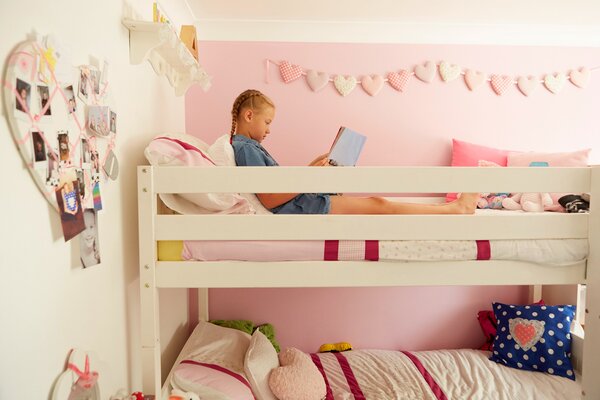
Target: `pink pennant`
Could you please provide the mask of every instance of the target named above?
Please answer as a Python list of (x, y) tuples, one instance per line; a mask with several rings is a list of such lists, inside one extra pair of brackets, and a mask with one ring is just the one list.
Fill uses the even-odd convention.
[(501, 95), (511, 86), (513, 82), (512, 77), (504, 75), (502, 76), (496, 75), (492, 75), (491, 78), (491, 85), (493, 89), (497, 95)]
[(291, 64), (287, 61), (282, 61), (279, 65), (280, 73), (282, 78), (285, 83), (289, 83), (301, 77), (303, 72), (302, 67), (297, 65)]

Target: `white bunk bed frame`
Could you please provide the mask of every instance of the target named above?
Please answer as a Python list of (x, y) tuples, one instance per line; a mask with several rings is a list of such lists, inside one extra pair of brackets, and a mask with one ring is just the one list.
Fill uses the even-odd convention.
[[(168, 398), (168, 382), (161, 387), (161, 348), (159, 330), (159, 288), (200, 288), (200, 320), (208, 320), (208, 288), (405, 286), (412, 285), (533, 285), (532, 297), (540, 298), (542, 285), (587, 284), (585, 340), (574, 335), (573, 350), (574, 363), (582, 375), (582, 399), (600, 399), (600, 226), (600, 202), (592, 201), (590, 213), (580, 214), (554, 213), (528, 213), (523, 216), (508, 212), (498, 215), (225, 215), (160, 215), (158, 211), (158, 193), (292, 193), (296, 192), (379, 193), (510, 192), (551, 192), (590, 193), (593, 200), (600, 199), (600, 166), (580, 168), (484, 168), (454, 167), (364, 167), (342, 168), (288, 167), (271, 168), (261, 167), (162, 167), (140, 166), (138, 172), (139, 233), (141, 305), (142, 383), (144, 393)], [(157, 240), (413, 240), (550, 239), (554, 238), (588, 238), (590, 247), (588, 260), (567, 266), (544, 266), (526, 262), (504, 261), (485, 261), (403, 262), (327, 261), (327, 268), (322, 267), (323, 261), (305, 262), (244, 262), (240, 261), (202, 262), (157, 262)]]

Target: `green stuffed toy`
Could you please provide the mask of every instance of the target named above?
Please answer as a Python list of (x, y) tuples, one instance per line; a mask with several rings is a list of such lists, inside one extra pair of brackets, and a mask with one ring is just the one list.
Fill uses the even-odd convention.
[(228, 328), (239, 330), (248, 333), (250, 336), (257, 328), (268, 338), (275, 348), (276, 352), (280, 353), (280, 346), (275, 338), (275, 330), (272, 324), (268, 323), (263, 324), (255, 326), (253, 322), (248, 320), (212, 320), (208, 321), (216, 325)]

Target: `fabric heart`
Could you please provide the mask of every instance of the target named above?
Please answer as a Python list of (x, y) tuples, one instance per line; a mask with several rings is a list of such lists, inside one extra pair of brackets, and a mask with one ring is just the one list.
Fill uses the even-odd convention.
[(532, 76), (526, 77), (522, 76), (520, 77), (519, 77), (517, 81), (517, 85), (518, 89), (522, 92), (523, 95), (528, 96), (529, 96), (529, 94), (533, 92), (533, 90), (537, 88), (539, 81), (538, 79)]
[(491, 85), (493, 89), (497, 95), (502, 95), (510, 86), (513, 82), (512, 78), (508, 76), (504, 75), (502, 76), (496, 75), (492, 75), (491, 78)]
[(439, 72), (441, 77), (444, 82), (448, 82), (455, 79), (460, 75), (461, 71), (461, 67), (456, 64), (451, 64), (445, 61), (442, 61), (439, 66)]
[(387, 78), (389, 83), (394, 89), (402, 92), (406, 86), (411, 76), (411, 72), (404, 70), (399, 71), (401, 72), (393, 72), (389, 73)]
[(515, 341), (525, 352), (538, 343), (544, 332), (544, 322), (536, 320), (528, 320), (521, 318), (517, 318), (513, 319), (509, 319), (509, 331)]
[(289, 83), (301, 77), (303, 72), (302, 67), (295, 65), (291, 64), (287, 61), (282, 61), (279, 65), (280, 74), (282, 78), (285, 83)]
[(590, 71), (587, 67), (583, 67), (578, 70), (572, 70), (570, 73), (569, 77), (571, 82), (576, 86), (582, 88), (588, 83), (590, 76)]
[(382, 89), (384, 82), (384, 78), (380, 75), (377, 74), (373, 75), (367, 75), (362, 77), (361, 81), (361, 85), (366, 92), (371, 96), (375, 96)]
[(309, 86), (312, 90), (316, 92), (322, 89), (326, 86), (329, 81), (329, 75), (324, 72), (320, 72), (312, 70), (308, 70), (306, 73), (306, 79)]
[(356, 86), (357, 82), (356, 77), (352, 76), (345, 77), (341, 75), (337, 75), (334, 79), (334, 85), (338, 91), (342, 96), (345, 96), (352, 92)]
[(432, 81), (435, 75), (436, 64), (431, 61), (429, 61), (424, 64), (416, 66), (414, 71), (417, 78), (423, 81), (428, 83)]
[(544, 84), (549, 91), (555, 94), (559, 93), (565, 85), (566, 80), (566, 76), (562, 73), (558, 73), (554, 75), (548, 73), (544, 78)]
[(464, 80), (465, 79), (466, 84), (469, 89), (469, 90), (473, 91), (483, 83), (486, 78), (486, 77), (482, 72), (478, 71), (470, 70), (470, 69), (465, 72)]

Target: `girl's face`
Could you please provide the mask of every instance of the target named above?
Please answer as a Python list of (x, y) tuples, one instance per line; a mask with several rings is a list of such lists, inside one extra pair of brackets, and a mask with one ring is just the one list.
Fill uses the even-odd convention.
[(82, 233), (82, 238), (84, 242), (86, 248), (91, 248), (94, 246), (95, 234), (95, 218), (93, 213), (89, 212), (85, 212), (84, 215), (85, 230)]
[(275, 115), (275, 108), (266, 105), (259, 109), (251, 110), (249, 109), (244, 111), (244, 117), (246, 124), (246, 135), (260, 143), (261, 143), (270, 132), (270, 125), (274, 119)]

